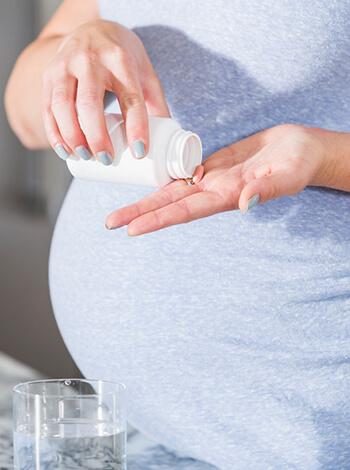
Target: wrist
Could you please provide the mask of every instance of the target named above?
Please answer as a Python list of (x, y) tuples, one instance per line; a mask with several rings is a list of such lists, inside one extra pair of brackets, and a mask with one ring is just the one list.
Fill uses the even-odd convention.
[(320, 143), (321, 150), (318, 154), (319, 161), (317, 168), (310, 184), (312, 186), (335, 188), (339, 189), (339, 177), (346, 169), (344, 162), (345, 160), (350, 158), (350, 134), (320, 129), (313, 129), (313, 133)]

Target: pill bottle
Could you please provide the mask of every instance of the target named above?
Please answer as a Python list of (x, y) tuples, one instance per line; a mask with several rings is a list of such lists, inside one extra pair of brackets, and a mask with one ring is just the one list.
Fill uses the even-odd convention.
[(106, 114), (106, 123), (114, 149), (114, 159), (112, 165), (106, 166), (94, 158), (88, 160), (78, 159), (73, 156), (69, 157), (66, 162), (70, 171), (74, 177), (90, 180), (144, 185), (156, 187), (161, 187), (176, 179), (191, 178), (196, 168), (202, 161), (202, 146), (199, 136), (194, 133), (182, 129), (179, 123), (172, 119), (168, 118), (149, 116), (150, 143), (148, 153), (143, 159), (136, 159), (127, 144), (124, 121), (121, 114)]

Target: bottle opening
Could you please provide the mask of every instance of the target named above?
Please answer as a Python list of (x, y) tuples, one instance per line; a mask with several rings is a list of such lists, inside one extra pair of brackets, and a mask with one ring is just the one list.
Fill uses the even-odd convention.
[(175, 133), (169, 146), (168, 157), (168, 168), (169, 174), (173, 179), (191, 178), (193, 175), (197, 166), (201, 164), (202, 160), (202, 146), (199, 136), (189, 131), (180, 130)]
[(187, 138), (184, 144), (183, 150), (182, 161), (183, 161), (184, 173), (189, 176), (185, 177), (192, 177), (194, 173), (197, 166), (201, 163), (202, 159), (202, 152), (201, 143), (196, 134), (190, 134)]

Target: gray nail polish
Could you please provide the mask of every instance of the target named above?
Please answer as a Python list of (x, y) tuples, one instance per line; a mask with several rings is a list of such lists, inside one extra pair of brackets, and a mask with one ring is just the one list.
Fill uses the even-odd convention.
[(144, 157), (145, 157), (145, 147), (144, 143), (140, 140), (134, 141), (132, 145), (135, 158), (140, 159)]
[(97, 155), (96, 154), (98, 160), (103, 164), (107, 166), (112, 164), (113, 160), (111, 155), (107, 152), (103, 151), (102, 152), (98, 152)]
[(57, 144), (54, 148), (54, 149), (56, 153), (61, 159), (66, 160), (68, 159), (70, 155), (69, 154), (65, 149), (63, 145), (61, 144)]
[(115, 227), (111, 226), (106, 223), (105, 224), (105, 228), (110, 231), (114, 230), (118, 228), (120, 227)]
[(256, 194), (249, 199), (248, 204), (248, 210), (250, 210), (258, 204), (260, 200), (260, 196), (257, 194)]
[(75, 148), (75, 152), (78, 156), (84, 160), (90, 160), (92, 157), (91, 153), (88, 150), (85, 146), (79, 146)]

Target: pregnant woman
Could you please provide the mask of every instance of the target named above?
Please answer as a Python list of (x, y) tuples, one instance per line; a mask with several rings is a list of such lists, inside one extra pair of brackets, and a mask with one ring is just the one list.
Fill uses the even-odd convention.
[(106, 90), (115, 93), (126, 122), (128, 140), (136, 158), (143, 158), (149, 146), (148, 115), (173, 116), (182, 126), (200, 134), (204, 147), (204, 177), (191, 186), (180, 180), (151, 195), (145, 187), (73, 180), (61, 211), (53, 238), (50, 266), (51, 293), (57, 321), (70, 352), (85, 375), (126, 382), (129, 393), (129, 415), (131, 423), (178, 455), (192, 458), (193, 468), (218, 468), (223, 470), (350, 469), (350, 143), (350, 7), (348, 2), (264, 0), (173, 1), (151, 0), (65, 0), (39, 37), (20, 56), (9, 82), (5, 101), (11, 124), (24, 145), (34, 149), (51, 145), (64, 160), (71, 152), (86, 160), (94, 154), (102, 166), (112, 163), (113, 153), (103, 117), (103, 98)]

